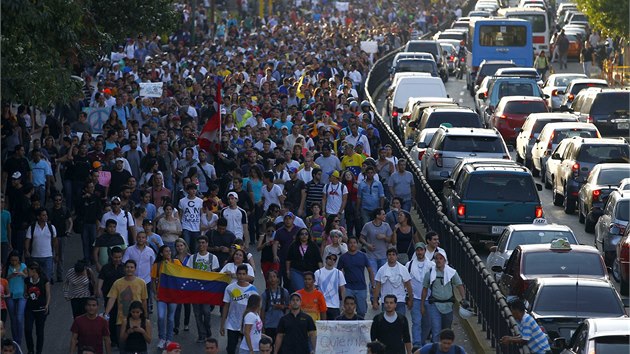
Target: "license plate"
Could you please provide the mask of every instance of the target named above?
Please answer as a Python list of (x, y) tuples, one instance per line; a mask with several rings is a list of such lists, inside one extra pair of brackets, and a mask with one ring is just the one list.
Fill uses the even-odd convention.
[(494, 234), (500, 234), (504, 231), (505, 227), (506, 226), (492, 226), (491, 229), (491, 233)]
[(617, 129), (622, 130), (629, 129), (630, 127), (630, 123), (618, 123), (617, 125)]

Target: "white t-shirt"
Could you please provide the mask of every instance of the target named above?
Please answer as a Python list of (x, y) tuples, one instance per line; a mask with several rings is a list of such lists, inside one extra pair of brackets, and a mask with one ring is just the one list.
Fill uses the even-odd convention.
[[(234, 263), (226, 263), (220, 271), (221, 273), (225, 273), (229, 272), (236, 275), (237, 267)], [(247, 267), (247, 274), (250, 276), (255, 277), (255, 273), (253, 267), (248, 263), (244, 263)], [(237, 280), (236, 279), (232, 279), (232, 283), (236, 282)]]
[(346, 186), (339, 182), (335, 185), (329, 183), (324, 186), (324, 193), (326, 193), (326, 201), (325, 214), (339, 214), (341, 211), (342, 201), (343, 195), (348, 195), (348, 190)]
[(227, 230), (231, 231), (238, 239), (243, 239), (244, 235), (244, 225), (247, 225), (248, 221), (247, 216), (247, 212), (243, 209), (239, 207), (233, 209), (230, 207), (226, 207), (220, 211), (221, 216), (227, 220)]
[[(53, 233), (52, 236), (47, 223), (43, 228), (37, 223), (33, 226), (28, 228), (26, 235), (26, 239), (31, 239), (31, 235), (33, 235), (31, 242), (31, 257), (40, 258), (53, 257), (52, 239), (57, 237), (57, 232), (55, 227), (51, 224), (50, 225)], [(30, 229), (34, 227), (34, 230)]]
[(280, 187), (280, 186), (274, 184), (272, 189), (269, 192), (267, 186), (263, 186), (262, 189), (262, 196), (264, 199), (264, 210), (267, 210), (271, 204), (277, 204), (278, 206), (282, 206), (281, 205), (279, 197), (283, 195), (283, 191)]
[(423, 262), (418, 261), (417, 257), (414, 254), (413, 257), (405, 266), (410, 272), (411, 280), (411, 284), (413, 291), (413, 295), (414, 299), (421, 299), (422, 292), (423, 288), (423, 283), (425, 276), (435, 264), (431, 261), (430, 261), (425, 257)]
[(244, 287), (239, 286), (237, 282), (228, 285), (225, 290), (224, 295), (223, 302), (230, 304), (226, 320), (225, 327), (227, 330), (240, 331), (244, 312), (246, 308), (249, 296), (253, 294), (258, 294), (256, 287), (254, 285), (250, 284)]
[(380, 268), (375, 276), (375, 281), (381, 282), (381, 289), (380, 300), (382, 303), (385, 295), (395, 295), (397, 298), (397, 302), (404, 302), (406, 296), (404, 283), (410, 280), (411, 278), (407, 268), (401, 264), (397, 262), (394, 267), (390, 267), (387, 263)]
[(197, 253), (193, 255), (189, 256), (185, 266), (190, 268), (202, 270), (211, 272), (218, 270), (220, 266), (217, 257), (213, 254), (208, 252), (204, 255)]
[(345, 286), (346, 282), (344, 275), (341, 271), (336, 268), (328, 269), (324, 267), (315, 271), (314, 276), (315, 284), (324, 295), (326, 302), (327, 308), (340, 308), (339, 287)]
[(195, 197), (194, 199), (190, 199), (187, 197), (183, 197), (179, 202), (179, 208), (182, 212), (182, 217), (181, 221), (182, 225), (182, 229), (191, 231), (196, 232), (200, 231), (201, 216), (201, 212), (203, 201), (200, 197)]
[[(262, 336), (263, 323), (260, 317), (257, 313), (253, 312), (248, 312), (244, 318), (243, 325), (252, 325), (250, 332), (250, 336), (252, 347), (253, 352), (259, 352), (259, 342)], [(250, 349), (245, 338), (243, 338), (239, 348), (242, 350), (246, 350), (246, 351)]]
[(116, 227), (116, 232), (122, 236), (126, 246), (128, 246), (128, 227), (135, 227), (135, 222), (133, 217), (131, 213), (121, 210), (119, 214), (116, 214), (112, 211), (105, 213), (102, 217), (100, 225), (103, 227), (106, 225), (106, 220), (112, 219), (117, 222)]

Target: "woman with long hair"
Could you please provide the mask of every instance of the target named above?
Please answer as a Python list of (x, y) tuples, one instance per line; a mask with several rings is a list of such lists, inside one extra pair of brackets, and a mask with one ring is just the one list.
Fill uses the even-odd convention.
[(336, 214), (329, 214), (326, 219), (326, 223), (322, 237), (321, 251), (322, 253), (326, 246), (332, 244), (331, 231), (333, 230), (337, 230), (341, 231), (342, 235), (342, 242), (347, 242), (348, 238), (346, 230), (343, 226), (340, 225), (340, 217)]
[(122, 344), (121, 354), (148, 354), (148, 344), (150, 344), (152, 339), (152, 328), (150, 320), (146, 316), (143, 305), (140, 301), (133, 301), (130, 305), (128, 314), (126, 318), (124, 318), (120, 327), (120, 340)]
[(13, 339), (16, 343), (21, 344), (24, 330), (24, 324), (26, 300), (25, 295), (25, 279), (28, 275), (27, 266), (21, 260), (19, 251), (13, 249), (8, 257), (8, 263), (5, 268), (8, 282), (9, 298), (6, 299), (11, 323), (11, 334)]
[(273, 270), (274, 271), (279, 272), (279, 263), (274, 262), (272, 249), (274, 240), (275, 226), (274, 221), (268, 221), (265, 225), (265, 232), (260, 236), (258, 240), (257, 249), (261, 254), (261, 268), (264, 277), (267, 282), (267, 287), (269, 284), (267, 280), (269, 272)]
[(401, 209), (398, 213), (398, 222), (395, 226), (391, 242), (397, 249), (398, 253), (398, 260), (400, 263), (405, 264), (411, 259), (416, 249), (412, 246), (419, 242), (420, 242), (420, 234), (414, 225), (410, 214), (406, 211)]
[(321, 247), (323, 240), (323, 233), (325, 229), (326, 225), (326, 218), (322, 214), (322, 207), (320, 203), (316, 202), (311, 204), (311, 215), (306, 218), (305, 222), (307, 226), (311, 231), (312, 237), (318, 246)]
[[(244, 182), (247, 186), (247, 192), (249, 193), (250, 197), (254, 204), (254, 208), (252, 218), (255, 221), (249, 223), (250, 231), (250, 235), (259, 236), (263, 231), (264, 225), (263, 227), (256, 221), (260, 220), (264, 212), (263, 207), (262, 192), (263, 184), (262, 179), (263, 175), (263, 171), (259, 165), (253, 165), (249, 171), (249, 177), (244, 178)], [(256, 241), (253, 237), (251, 241)]]
[(289, 247), (286, 262), (286, 267), (292, 287), (292, 291), (296, 291), (304, 288), (304, 284), (303, 273), (307, 271), (313, 272), (322, 267), (323, 265), (320, 249), (312, 239), (308, 229), (300, 229), (296, 238)]
[[(181, 316), (181, 312), (182, 306), (184, 309), (184, 331), (189, 331), (189, 327), (191, 311), (191, 304), (179, 304), (176, 306), (174, 328), (173, 330), (174, 334), (178, 334)], [(186, 241), (182, 238), (178, 238), (175, 242), (175, 250), (176, 248), (175, 258), (180, 261), (181, 264), (186, 264), (188, 257), (190, 257), (190, 250)]]
[(253, 267), (248, 263), (246, 262), (247, 258), (247, 254), (244, 250), (240, 249), (236, 249), (232, 254), (225, 265), (220, 272), (230, 275), (232, 279), (232, 283), (236, 281), (236, 271), (239, 265), (244, 264), (247, 266), (248, 272), (246, 279), (250, 283), (254, 281), (254, 277), (255, 275)]
[[(158, 307), (158, 334), (159, 338), (158, 349), (165, 349), (166, 343), (172, 341), (176, 308), (177, 308), (177, 304), (173, 303), (167, 303), (160, 300), (159, 296), (156, 295)], [(158, 254), (151, 270), (152, 284), (154, 288), (154, 294), (159, 294), (158, 293), (160, 277), (164, 267), (165, 263), (171, 263), (175, 265), (182, 266), (182, 264), (178, 258), (172, 258), (171, 248), (167, 245), (164, 245), (159, 248)]]
[[(45, 330), (44, 328), (46, 318), (49, 312), (49, 308), (51, 300), (51, 293), (50, 284), (39, 264), (33, 261), (28, 268), (28, 276), (25, 280), (25, 290), (26, 304), (24, 316), (25, 320), (25, 326), (24, 330), (28, 352), (31, 353), (42, 354), (43, 350)], [(36, 336), (36, 346), (34, 349), (33, 335), (33, 326), (35, 326)]]
[(259, 314), (261, 307), (261, 297), (255, 293), (249, 296), (242, 322), (241, 330), (243, 337), (239, 349), (239, 354), (244, 354), (259, 353), (259, 343), (262, 336), (263, 323)]
[(85, 305), (88, 298), (92, 296), (93, 290), (96, 286), (96, 280), (92, 271), (84, 260), (80, 260), (75, 263), (74, 267), (68, 270), (63, 285), (64, 298), (71, 303), (73, 318), (74, 318), (86, 313)]
[(158, 221), (157, 226), (158, 231), (160, 235), (161, 235), (165, 245), (169, 246), (171, 250), (171, 254), (177, 254), (176, 245), (176, 241), (180, 238), (182, 234), (182, 230), (181, 221), (173, 215), (173, 211), (174, 207), (172, 203), (166, 203), (163, 208), (164, 212), (163, 217)]
[(362, 227), (361, 220), (357, 209), (358, 191), (358, 183), (353, 173), (349, 170), (345, 170), (341, 175), (341, 183), (345, 185), (348, 190), (347, 201), (345, 208), (345, 215), (347, 231), (350, 236), (359, 237)]
[(260, 313), (263, 321), (264, 333), (268, 336), (275, 340), (278, 325), (281, 317), (285, 315), (288, 309), (289, 303), (289, 293), (287, 289), (283, 288), (280, 284), (281, 279), (278, 271), (270, 270), (267, 277), (267, 286), (265, 291), (261, 294), (263, 302)]

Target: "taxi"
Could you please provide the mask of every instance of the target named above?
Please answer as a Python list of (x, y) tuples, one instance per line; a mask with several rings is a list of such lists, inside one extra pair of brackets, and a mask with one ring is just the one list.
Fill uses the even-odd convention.
[(534, 279), (545, 277), (574, 277), (600, 279), (608, 281), (608, 273), (604, 261), (596, 247), (581, 245), (572, 245), (565, 239), (556, 239), (549, 244), (521, 245), (516, 247), (509, 258), (504, 267), (497, 265), (491, 268), (494, 273), (502, 273), (498, 280), (499, 288), (510, 301), (515, 297), (521, 297)]
[[(538, 244), (550, 244), (553, 240), (560, 239), (566, 239), (570, 244), (575, 245), (580, 244), (570, 227), (565, 225), (553, 224), (548, 223), (546, 219), (542, 218), (536, 218), (532, 224), (517, 224), (507, 226), (499, 238), (497, 245), (491, 247), (486, 263), (490, 268), (497, 266), (503, 266), (510, 257), (516, 247), (521, 245)], [(502, 273), (495, 273), (495, 278), (498, 279)]]

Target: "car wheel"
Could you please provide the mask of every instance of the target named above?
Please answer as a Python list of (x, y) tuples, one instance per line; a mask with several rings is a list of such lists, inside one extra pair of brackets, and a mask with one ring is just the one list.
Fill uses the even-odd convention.
[(564, 196), (558, 192), (554, 186), (552, 193), (553, 195), (553, 204), (556, 206), (562, 206), (564, 200)]
[(586, 217), (585, 216), (584, 225), (585, 231), (589, 233), (594, 233), (596, 223), (590, 220), (590, 218)]
[(578, 217), (579, 223), (584, 223), (585, 221), (585, 215), (583, 212), (583, 206), (581, 202), (582, 201), (578, 202)]
[(615, 260), (612, 267), (612, 275), (615, 281), (620, 282), (621, 282), (621, 271), (619, 261), (620, 260), (616, 259)]

